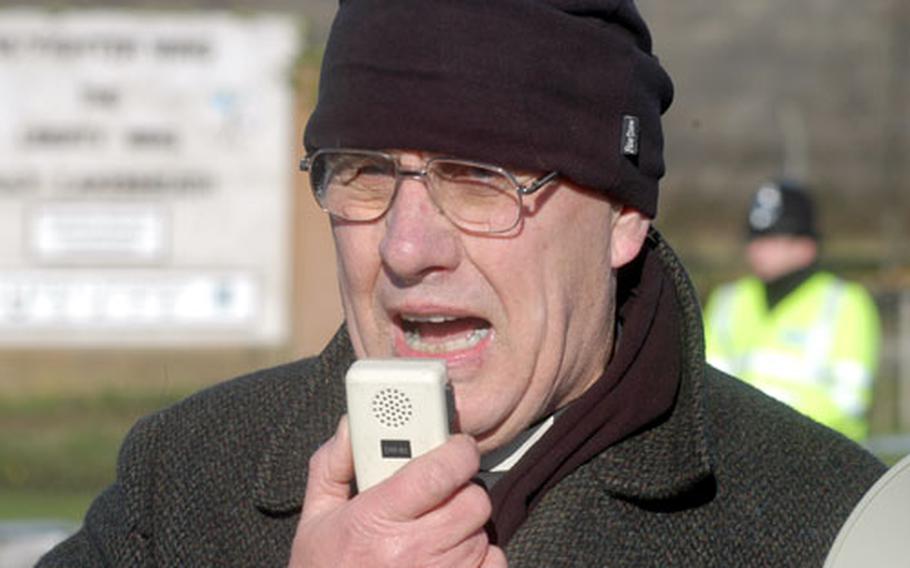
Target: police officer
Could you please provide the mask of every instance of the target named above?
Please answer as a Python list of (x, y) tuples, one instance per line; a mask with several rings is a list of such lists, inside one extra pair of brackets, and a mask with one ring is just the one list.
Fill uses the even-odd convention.
[(721, 286), (710, 295), (705, 310), (707, 358), (711, 364), (744, 380), (820, 422), (856, 440), (864, 439), (868, 432), (867, 413), (872, 397), (872, 383), (878, 360), (880, 331), (876, 306), (867, 291), (858, 284), (847, 282), (818, 267), (819, 241), (813, 203), (806, 189), (797, 183), (784, 180), (764, 183), (754, 195), (748, 217), (747, 259), (754, 274)]

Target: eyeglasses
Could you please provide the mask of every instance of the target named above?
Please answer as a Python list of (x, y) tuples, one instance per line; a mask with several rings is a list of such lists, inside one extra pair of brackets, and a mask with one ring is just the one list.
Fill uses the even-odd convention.
[(451, 222), (463, 230), (472, 233), (502, 233), (513, 229), (521, 221), (523, 196), (532, 194), (556, 178), (555, 171), (522, 184), (512, 173), (500, 167), (478, 162), (441, 157), (430, 158), (419, 170), (404, 169), (393, 155), (375, 151), (340, 149), (322, 149), (301, 160), (300, 169), (309, 172), (312, 190), (321, 208), (334, 217), (353, 222), (369, 222), (382, 217), (388, 210), (395, 197), (402, 178), (408, 177), (422, 180), (434, 204)]

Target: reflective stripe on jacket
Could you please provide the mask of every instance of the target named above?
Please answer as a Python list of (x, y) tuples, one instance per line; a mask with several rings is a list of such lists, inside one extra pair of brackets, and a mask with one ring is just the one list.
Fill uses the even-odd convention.
[(859, 285), (846, 282), (827, 272), (818, 272), (810, 277), (769, 311), (763, 283), (755, 277), (747, 277), (720, 287), (709, 298), (705, 309), (706, 347), (708, 363), (746, 381), (822, 423), (858, 440), (866, 436), (868, 429), (866, 414), (872, 398), (872, 381), (878, 362), (880, 331), (877, 309), (869, 294)]

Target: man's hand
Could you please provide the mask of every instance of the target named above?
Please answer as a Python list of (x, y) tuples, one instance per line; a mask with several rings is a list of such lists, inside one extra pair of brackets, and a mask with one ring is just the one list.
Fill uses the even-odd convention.
[(290, 566), (311, 568), (372, 567), (441, 567), (500, 568), (508, 565), (500, 548), (490, 545), (483, 527), (491, 514), (491, 504), (485, 491), (469, 481), (478, 472), (480, 455), (474, 440), (466, 435), (455, 435), (442, 446), (411, 461), (393, 476), (352, 498), (349, 490), (354, 471), (346, 418), (342, 419), (335, 434), (311, 457), (304, 506), (292, 547)]

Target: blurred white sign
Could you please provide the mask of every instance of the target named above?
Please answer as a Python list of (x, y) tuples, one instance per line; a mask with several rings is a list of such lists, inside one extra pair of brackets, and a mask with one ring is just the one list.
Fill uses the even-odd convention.
[(299, 48), (299, 32), (292, 17), (235, 15), (221, 12), (58, 11), (0, 10), (0, 344), (196, 345), (210, 343), (278, 344), (287, 338), (290, 284), (290, 195), (297, 135), (293, 130), (291, 70)]
[(25, 222), (31, 232), (26, 238), (30, 246), (30, 254), (40, 262), (83, 265), (94, 263), (108, 263), (117, 265), (140, 264), (156, 261), (164, 261), (168, 245), (169, 231), (166, 220), (166, 209), (159, 203), (148, 204), (115, 202), (79, 202), (54, 202), (44, 203), (28, 214)]

